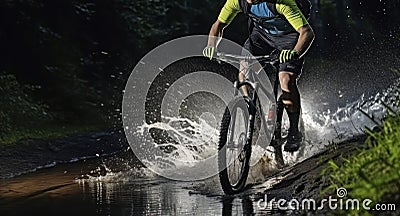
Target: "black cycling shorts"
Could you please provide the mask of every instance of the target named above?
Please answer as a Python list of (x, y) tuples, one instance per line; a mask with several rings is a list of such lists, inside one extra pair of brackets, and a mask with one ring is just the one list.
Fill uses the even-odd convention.
[[(297, 42), (299, 34), (296, 32), (283, 35), (274, 35), (268, 34), (264, 32), (260, 29), (254, 27), (249, 37), (243, 46), (245, 50), (242, 51), (242, 56), (249, 52), (254, 56), (263, 55), (269, 55), (272, 51), (276, 49), (280, 51), (284, 49), (293, 50)], [(302, 71), (304, 61), (304, 57), (297, 60), (293, 60), (279, 65), (279, 71), (285, 71), (292, 72), (298, 75), (300, 75)]]

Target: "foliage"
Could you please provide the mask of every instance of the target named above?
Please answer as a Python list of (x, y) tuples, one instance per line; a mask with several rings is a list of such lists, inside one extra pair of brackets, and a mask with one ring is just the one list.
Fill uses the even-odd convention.
[[(29, 128), (47, 121), (59, 124), (69, 124), (80, 123), (84, 125), (105, 124), (111, 127), (121, 124), (120, 113), (121, 99), (126, 80), (137, 61), (146, 53), (156, 46), (171, 39), (192, 34), (207, 34), (219, 11), (225, 1), (205, 0), (201, 1), (191, 0), (168, 1), (164, 0), (149, 0), (145, 1), (125, 0), (96, 1), (92, 0), (62, 0), (56, 1), (36, 0), (0, 1), (0, 46), (4, 55), (0, 60), (0, 71), (3, 75), (0, 88), (7, 89), (1, 93), (0, 110), (0, 136), (6, 131), (17, 131), (22, 124)], [(349, 2), (342, 0), (340, 5), (330, 1), (321, 1), (321, 14), (327, 16), (313, 17), (323, 20), (322, 24), (315, 22), (315, 29), (319, 32), (318, 25), (322, 30), (317, 38), (336, 42), (336, 36), (332, 38), (321, 33), (331, 31), (331, 35), (335, 35), (330, 24), (333, 16), (335, 20), (345, 19), (349, 12), (363, 14), (371, 9), (351, 4), (353, 10), (335, 14), (333, 9), (344, 11)], [(235, 20), (225, 32), (225, 36), (238, 42), (243, 42), (247, 33), (246, 22), (240, 18)], [(391, 20), (399, 16), (392, 12), (398, 3), (391, 0), (392, 7), (386, 6), (387, 19)], [(390, 25), (397, 22), (386, 22), (375, 26)], [(349, 24), (346, 29), (354, 29), (355, 25)], [(348, 40), (352, 46), (354, 40)], [(365, 21), (355, 20), (360, 24)], [(369, 21), (362, 26), (369, 26)], [(322, 46), (322, 51), (329, 50)], [(359, 32), (352, 34), (358, 37)], [(336, 43), (328, 43), (338, 47)], [(19, 108), (14, 108), (17, 103)]]
[(32, 134), (26, 130), (39, 127), (44, 129), (49, 125), (65, 126), (79, 124), (83, 126), (106, 125), (110, 128), (120, 124), (120, 104), (126, 79), (135, 62), (156, 45), (173, 38), (194, 32), (194, 28), (203, 33), (208, 31), (212, 18), (202, 10), (206, 8), (211, 13), (216, 14), (222, 1), (176, 1), (154, 0), (145, 1), (123, 0), (97, 1), (69, 0), (51, 1), (40, 0), (34, 1), (0, 1), (0, 46), (5, 54), (1, 59), (0, 70), (2, 74), (0, 82), (0, 135), (4, 138), (12, 136), (23, 138), (22, 134)]
[[(400, 191), (400, 115), (395, 115), (386, 119), (380, 131), (368, 131), (369, 137), (366, 142), (368, 149), (360, 151), (350, 157), (344, 160), (343, 164), (339, 165), (332, 161), (328, 169), (330, 172), (330, 177), (332, 184), (328, 189), (335, 189), (343, 187), (349, 191), (348, 198), (352, 198), (360, 200), (368, 199), (372, 200), (374, 204), (381, 203), (389, 199), (392, 204), (395, 200)], [(358, 214), (355, 210), (353, 213)]]
[(15, 127), (28, 126), (34, 126), (40, 123), (51, 120), (52, 116), (47, 112), (47, 108), (49, 108), (42, 104), (34, 103), (32, 98), (27, 95), (26, 92), (27, 88), (19, 84), (16, 79), (14, 75), (6, 74), (8, 75), (0, 75), (0, 120), (0, 135), (4, 133), (9, 132)]

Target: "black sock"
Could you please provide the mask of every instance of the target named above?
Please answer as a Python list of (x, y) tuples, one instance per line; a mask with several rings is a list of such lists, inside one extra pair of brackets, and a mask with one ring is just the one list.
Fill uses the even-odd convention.
[(294, 135), (298, 133), (299, 129), (298, 131), (298, 127), (300, 114), (299, 112), (287, 112), (289, 118), (290, 124), (289, 133), (290, 135)]

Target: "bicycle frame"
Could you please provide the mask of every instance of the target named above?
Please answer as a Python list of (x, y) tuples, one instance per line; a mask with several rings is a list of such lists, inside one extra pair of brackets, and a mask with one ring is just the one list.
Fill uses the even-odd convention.
[[(277, 104), (277, 97), (279, 81), (278, 74), (278, 64), (277, 60), (267, 60), (272, 58), (271, 56), (247, 57), (243, 56), (231, 55), (219, 53), (220, 60), (227, 62), (241, 63), (241, 61), (252, 60), (254, 61), (250, 64), (246, 64), (245, 69), (246, 79), (242, 81), (234, 81), (234, 88), (235, 90), (234, 95), (235, 97), (239, 95), (239, 89), (243, 86), (249, 86), (253, 91), (250, 98), (246, 98), (247, 102), (249, 105), (249, 115), (247, 131), (247, 135), (246, 139), (251, 143), (257, 108), (257, 101), (262, 102), (259, 97), (259, 91), (265, 95), (272, 105), (268, 110), (268, 113), (266, 113), (267, 109), (260, 109), (261, 119), (261, 124), (260, 133), (263, 129), (264, 134), (267, 136), (267, 140), (272, 140), (274, 134), (269, 132), (268, 130), (274, 131), (276, 124), (276, 114), (273, 119), (269, 119), (270, 115), (270, 111), (276, 112)], [(256, 72), (251, 69), (255, 64), (260, 63), (255, 60), (265, 60), (267, 59), (266, 63), (272, 65), (275, 70), (273, 74), (275, 77), (272, 87), (273, 87), (273, 93), (266, 89), (264, 85), (259, 84), (263, 82), (255, 75), (261, 73), (267, 66), (267, 64), (261, 64), (259, 68)], [(236, 117), (235, 118), (236, 113), (234, 113), (232, 117), (232, 123), (234, 126)], [(270, 82), (271, 80), (269, 74), (267, 73)], [(231, 57), (231, 60), (227, 59)], [(230, 139), (229, 142), (233, 142)], [(245, 146), (244, 148), (249, 148)]]
[[(220, 139), (218, 147), (221, 152), (218, 156), (218, 164), (220, 171), (219, 175), (222, 188), (226, 194), (234, 194), (244, 189), (250, 167), (258, 162), (258, 160), (252, 160), (256, 163), (251, 164), (253, 140), (253, 133), (259, 133), (255, 143), (266, 151), (269, 151), (268, 146), (273, 146), (275, 157), (278, 166), (284, 165), (284, 161), (280, 145), (281, 137), (276, 129), (276, 114), (281, 103), (277, 103), (278, 84), (279, 81), (278, 76), (277, 57), (267, 56), (242, 56), (217, 53), (219, 60), (241, 64), (245, 60), (253, 60), (253, 62), (248, 62), (240, 68), (245, 73), (246, 79), (234, 82), (234, 97), (229, 103), (226, 108), (221, 122)], [(235, 133), (237, 121), (241, 121), (240, 119), (236, 119), (241, 112), (244, 112), (244, 123), (244, 131), (238, 131), (241, 133)], [(246, 96), (239, 95), (239, 90), (246, 85), (252, 91)], [(261, 60), (272, 65), (275, 70), (267, 70), (266, 64), (259, 64), (257, 60)], [(232, 172), (228, 170), (229, 166), (235, 170), (237, 161), (239, 163), (238, 170)], [(233, 161), (229, 158), (230, 153), (236, 156)], [(258, 117), (260, 117), (261, 128), (257, 127), (259, 122)], [(271, 73), (261, 73), (265, 70)], [(257, 107), (262, 107), (258, 113)], [(272, 86), (271, 79), (275, 78)], [(227, 166), (227, 158), (230, 159)], [(238, 141), (237, 138), (237, 134), (239, 134)], [(255, 124), (257, 118), (257, 126)]]

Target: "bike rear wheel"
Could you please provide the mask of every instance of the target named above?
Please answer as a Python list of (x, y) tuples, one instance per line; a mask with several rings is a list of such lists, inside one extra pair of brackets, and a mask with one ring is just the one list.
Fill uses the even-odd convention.
[(218, 164), (220, 172), (219, 175), (220, 181), (223, 191), (227, 194), (234, 194), (239, 192), (244, 189), (249, 170), (249, 165), (251, 154), (251, 138), (248, 140), (249, 114), (249, 102), (242, 97), (237, 97), (230, 102), (224, 113), (221, 123), (219, 145)]

